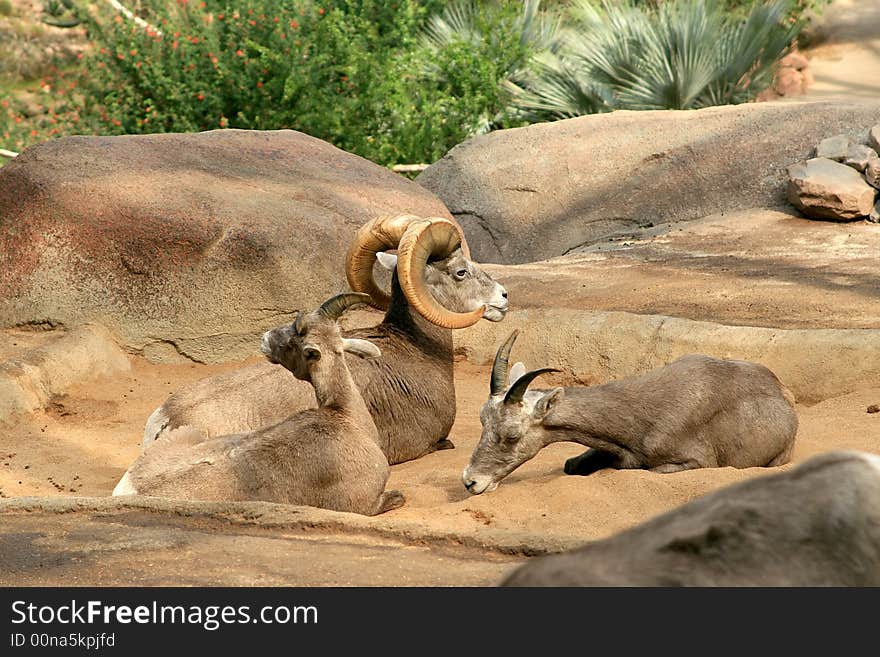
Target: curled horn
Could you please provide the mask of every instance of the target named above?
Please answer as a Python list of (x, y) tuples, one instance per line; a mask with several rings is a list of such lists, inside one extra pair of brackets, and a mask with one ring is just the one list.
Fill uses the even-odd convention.
[(527, 388), (534, 379), (543, 374), (551, 372), (558, 372), (562, 371), (554, 368), (542, 368), (527, 373), (520, 377), (509, 389), (504, 399), (504, 404), (511, 404), (521, 402)]
[(399, 248), (401, 240), (409, 227), (415, 223), (423, 222), (443, 221), (454, 225), (460, 237), (461, 248), (466, 257), (471, 258), (462, 230), (458, 224), (447, 219), (425, 219), (410, 215), (400, 215), (392, 217), (382, 217), (369, 221), (358, 230), (346, 257), (346, 277), (352, 290), (369, 294), (371, 298), (369, 305), (380, 310), (387, 310), (390, 304), (390, 296), (377, 286), (373, 278), (373, 268), (377, 252)]
[(434, 219), (415, 223), (406, 229), (398, 247), (398, 275), (401, 288), (408, 301), (425, 319), (438, 326), (453, 329), (465, 328), (474, 324), (483, 317), (486, 307), (482, 306), (471, 312), (461, 313), (449, 311), (436, 301), (427, 288), (424, 278), (424, 270), (429, 258), (445, 258), (463, 243), (459, 227), (454, 222), (443, 219)]
[(519, 329), (514, 329), (502, 345), (498, 349), (493, 364), (490, 383), (490, 393), (492, 397), (501, 394), (507, 386), (507, 379), (509, 363), (509, 356), (515, 341), (519, 333)]
[(367, 304), (370, 300), (369, 295), (361, 293), (343, 293), (335, 296), (327, 300), (318, 308), (316, 312), (329, 319), (336, 320), (349, 308), (355, 305), (362, 304)]

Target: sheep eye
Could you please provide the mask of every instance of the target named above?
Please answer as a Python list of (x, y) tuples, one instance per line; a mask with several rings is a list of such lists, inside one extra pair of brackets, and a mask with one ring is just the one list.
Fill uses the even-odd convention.
[(465, 269), (461, 269), (455, 272), (455, 276), (459, 279), (463, 279), (468, 275), (468, 271)]

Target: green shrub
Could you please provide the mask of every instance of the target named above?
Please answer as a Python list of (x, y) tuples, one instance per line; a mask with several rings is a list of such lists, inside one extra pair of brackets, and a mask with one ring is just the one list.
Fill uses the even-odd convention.
[(738, 18), (726, 11), (724, 5), (707, 0), (669, 0), (654, 7), (637, 6), (628, 2), (595, 4), (586, 0), (572, 0), (571, 23), (556, 54), (543, 54), (538, 61), (538, 72), (522, 84), (514, 102), (531, 119), (560, 118), (616, 109), (648, 110), (655, 109), (690, 109), (714, 105), (742, 103), (752, 99), (770, 84), (778, 60), (787, 52), (802, 26), (802, 22), (789, 20), (790, 2), (784, 0), (756, 3), (744, 17)]
[[(232, 2), (166, 2), (142, 1), (143, 15), (157, 30), (147, 32), (112, 12), (102, 11), (89, 18), (95, 50), (86, 63), (91, 93), (86, 95), (83, 115), (93, 121), (92, 130), (103, 133), (194, 131), (226, 127), (257, 129), (294, 128), (381, 163), (432, 161), (475, 131), (505, 106), (499, 91), (507, 60), (521, 58), (517, 36), (504, 33), (488, 41), (454, 43), (440, 52), (419, 38), (430, 8), (442, 4), (402, 0), (392, 4), (381, 0), (342, 0), (325, 7), (321, 2), (256, 0)], [(520, 3), (510, 1), (499, 4), (507, 18)], [(499, 21), (485, 23), (495, 29)]]

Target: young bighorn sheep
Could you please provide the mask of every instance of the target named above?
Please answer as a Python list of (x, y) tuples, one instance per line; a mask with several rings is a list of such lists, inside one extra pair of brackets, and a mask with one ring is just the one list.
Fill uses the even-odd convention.
[(263, 335), (262, 350), (270, 362), (278, 364), (312, 385), (320, 407), (299, 411), (282, 422), (250, 432), (193, 441), (192, 432), (183, 428), (147, 448), (125, 474), (112, 494), (117, 495), (135, 494), (201, 500), (254, 500), (307, 505), (373, 515), (401, 506), (405, 500), (399, 491), (383, 492), (391, 470), (379, 445), (378, 431), (350, 374), (343, 352), (363, 358), (379, 358), (380, 350), (369, 341), (342, 337), (336, 320), (351, 305), (368, 302), (368, 295), (351, 293), (335, 296), (307, 316), (300, 313), (291, 325), (270, 330)]
[(735, 484), (698, 499), (616, 535), (564, 553), (536, 558), (515, 570), (501, 585), (508, 586), (880, 586), (880, 457), (869, 453), (838, 451), (815, 456), (792, 470)]
[(798, 424), (793, 397), (770, 370), (759, 364), (735, 360), (723, 360), (701, 355), (688, 355), (646, 374), (590, 387), (559, 387), (552, 390), (526, 391), (530, 383), (539, 375), (556, 370), (545, 368), (526, 373), (520, 362), (513, 367), (510, 385), (505, 391), (509, 355), (519, 331), (514, 331), (497, 351), (491, 377), (490, 398), (481, 408), (482, 435), (463, 474), (463, 484), (472, 495), (495, 489), (500, 481), (548, 444), (563, 441), (582, 443), (591, 449), (565, 463), (566, 474), (589, 474), (601, 468), (641, 468), (663, 473), (705, 467), (733, 466), (739, 468), (782, 465), (789, 460)]
[[(383, 358), (370, 361), (349, 358), (350, 371), (379, 429), (382, 448), (391, 464), (414, 459), (436, 450), (454, 446), (446, 439), (455, 417), (456, 405), (453, 381), (453, 349), (451, 329), (467, 327), (483, 318), (492, 322), (503, 320), (508, 308), (507, 291), (469, 259), (467, 246), (457, 224), (449, 220), (402, 216), (372, 220), (360, 229), (347, 256), (346, 274), (353, 291), (370, 293), (372, 306), (388, 311), (378, 326), (347, 331), (345, 337), (369, 339), (381, 347)], [(187, 426), (207, 437), (250, 430), (277, 422), (293, 410), (314, 407), (314, 396), (308, 385), (289, 386), (279, 369), (263, 363), (204, 379), (175, 393), (149, 417), (144, 434), (144, 447), (177, 428)], [(393, 269), (390, 298), (377, 287), (372, 272), (377, 256), (382, 264)], [(397, 248), (397, 256), (384, 252)]]

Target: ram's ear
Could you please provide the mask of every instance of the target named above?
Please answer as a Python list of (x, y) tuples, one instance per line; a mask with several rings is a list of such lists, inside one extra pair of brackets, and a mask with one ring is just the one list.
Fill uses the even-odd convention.
[(353, 339), (343, 338), (343, 349), (348, 353), (367, 359), (377, 358), (381, 356), (381, 351), (374, 343), (361, 339)]
[(511, 368), (508, 378), (508, 387), (512, 385), (517, 380), (521, 377), (526, 374), (526, 368), (522, 362), (516, 362)]
[(307, 345), (303, 347), (303, 353), (307, 361), (311, 362), (315, 362), (321, 359), (322, 354), (321, 349), (313, 345)]
[(381, 251), (376, 253), (376, 257), (381, 266), (389, 271), (393, 272), (396, 268), (399, 256)]
[(558, 387), (543, 395), (536, 403), (532, 415), (535, 420), (540, 421), (544, 419), (563, 398), (564, 394), (563, 388)]

